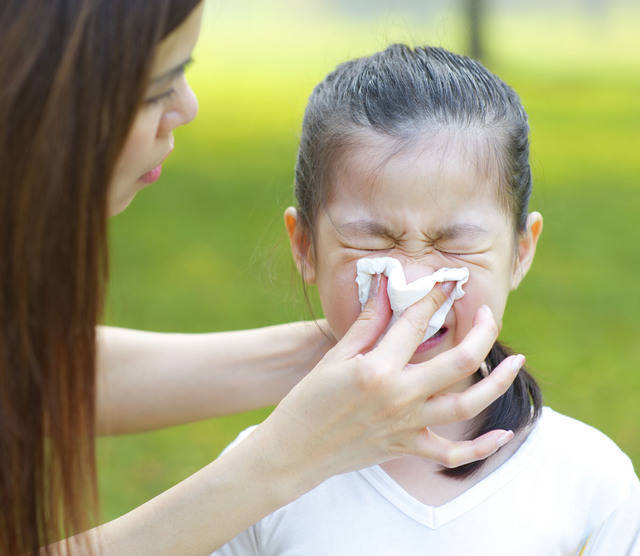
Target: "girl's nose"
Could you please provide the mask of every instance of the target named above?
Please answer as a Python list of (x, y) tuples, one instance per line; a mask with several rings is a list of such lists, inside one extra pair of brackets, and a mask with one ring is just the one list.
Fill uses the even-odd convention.
[(435, 261), (425, 259), (418, 261), (404, 259), (400, 261), (402, 265), (407, 283), (409, 283), (428, 275), (432, 274), (440, 268)]

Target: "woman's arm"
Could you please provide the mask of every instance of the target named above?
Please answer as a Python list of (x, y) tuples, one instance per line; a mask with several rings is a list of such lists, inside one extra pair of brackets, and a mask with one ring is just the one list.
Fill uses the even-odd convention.
[(277, 404), (296, 383), (314, 366), (334, 343), (315, 322), (300, 322), (251, 330), (203, 334), (156, 333), (102, 326), (98, 328), (98, 357), (96, 418), (98, 434), (118, 434), (138, 432)]
[[(382, 287), (341, 341), (298, 383), (269, 416), (248, 437), (197, 473), (127, 514), (71, 540), (71, 546), (80, 546), (76, 553), (85, 554), (82, 541), (101, 542), (99, 555), (207, 555), (261, 518), (299, 496), (331, 476), (391, 459), (401, 454), (415, 454), (451, 467), (488, 457), (514, 436), (512, 432), (496, 430), (470, 441), (451, 441), (432, 433), (427, 426), (462, 421), (476, 416), (509, 388), (524, 360), (520, 357), (508, 357), (488, 376), (461, 393), (439, 395), (440, 391), (475, 372), (498, 336), (498, 329), (488, 308), (479, 310), (471, 330), (460, 344), (424, 363), (405, 366), (424, 336), (428, 321), (451, 292), (439, 287), (406, 311), (377, 344), (391, 317), (385, 291)], [(52, 554), (68, 554), (62, 542), (52, 548)]]
[(252, 434), (234, 448), (183, 481), (130, 512), (89, 532), (70, 539), (70, 552), (62, 542), (50, 548), (54, 556), (74, 556), (78, 554), (88, 554), (87, 543), (99, 556), (140, 556), (145, 555), (163, 556), (208, 555), (253, 523), (307, 491), (322, 480), (320, 467), (311, 462), (289, 460), (289, 465), (283, 466), (283, 458), (272, 458), (274, 447), (267, 444), (270, 435)]

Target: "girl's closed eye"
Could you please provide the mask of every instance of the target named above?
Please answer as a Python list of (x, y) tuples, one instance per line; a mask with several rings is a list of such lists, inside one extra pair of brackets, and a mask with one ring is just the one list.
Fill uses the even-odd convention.
[(344, 244), (343, 242), (342, 246), (347, 249), (358, 250), (356, 251), (377, 252), (382, 252), (391, 250), (395, 246), (391, 245), (355, 244), (351, 245), (352, 244)]
[[(400, 247), (396, 241), (377, 241), (373, 239), (369, 241), (365, 240), (355, 241), (340, 241), (341, 246), (346, 249), (367, 252), (385, 252)], [(436, 251), (444, 255), (460, 257), (469, 257), (486, 253), (490, 248), (482, 246), (458, 245), (437, 245), (426, 248), (427, 251)]]
[(457, 256), (463, 256), (471, 254), (469, 253), (463, 252), (461, 251), (457, 251), (449, 249), (444, 249), (440, 248), (442, 249), (438, 249), (439, 252), (446, 255)]
[(443, 254), (457, 256), (468, 256), (481, 254), (486, 252), (489, 249), (483, 248), (474, 247), (456, 246), (436, 246), (437, 251)]

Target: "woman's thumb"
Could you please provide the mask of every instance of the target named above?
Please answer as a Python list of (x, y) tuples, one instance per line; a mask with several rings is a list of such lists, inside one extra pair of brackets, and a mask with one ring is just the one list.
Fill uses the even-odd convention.
[(342, 357), (351, 357), (368, 351), (374, 347), (379, 337), (386, 329), (391, 317), (392, 313), (387, 292), (387, 277), (382, 274), (376, 274), (372, 279), (368, 300), (359, 316), (336, 346), (333, 351)]

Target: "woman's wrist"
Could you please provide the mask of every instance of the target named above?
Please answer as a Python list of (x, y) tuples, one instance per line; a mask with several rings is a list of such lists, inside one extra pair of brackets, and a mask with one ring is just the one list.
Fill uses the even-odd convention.
[(322, 461), (316, 459), (310, 460), (302, 439), (286, 434), (287, 430), (268, 419), (262, 423), (245, 439), (220, 458), (224, 458), (234, 450), (238, 450), (233, 456), (240, 462), (250, 462), (250, 478), (252, 485), (261, 482), (265, 488), (262, 494), (264, 504), (272, 508), (269, 512), (294, 500), (334, 474), (331, 470), (325, 468)]
[(335, 339), (329, 330), (326, 321), (323, 319), (315, 321), (301, 321), (288, 324), (282, 326), (282, 331), (288, 336), (290, 341), (289, 346), (291, 359), (288, 368), (292, 369), (301, 377), (307, 374), (310, 370), (314, 368), (326, 353), (330, 349), (336, 344)]
[(265, 395), (262, 405), (276, 405), (310, 370), (315, 367), (329, 349), (335, 345), (335, 341), (326, 327), (325, 321), (302, 321), (280, 325), (250, 331), (257, 334), (256, 341), (259, 346), (257, 351), (260, 355), (261, 368), (256, 370), (266, 380), (262, 391)]

